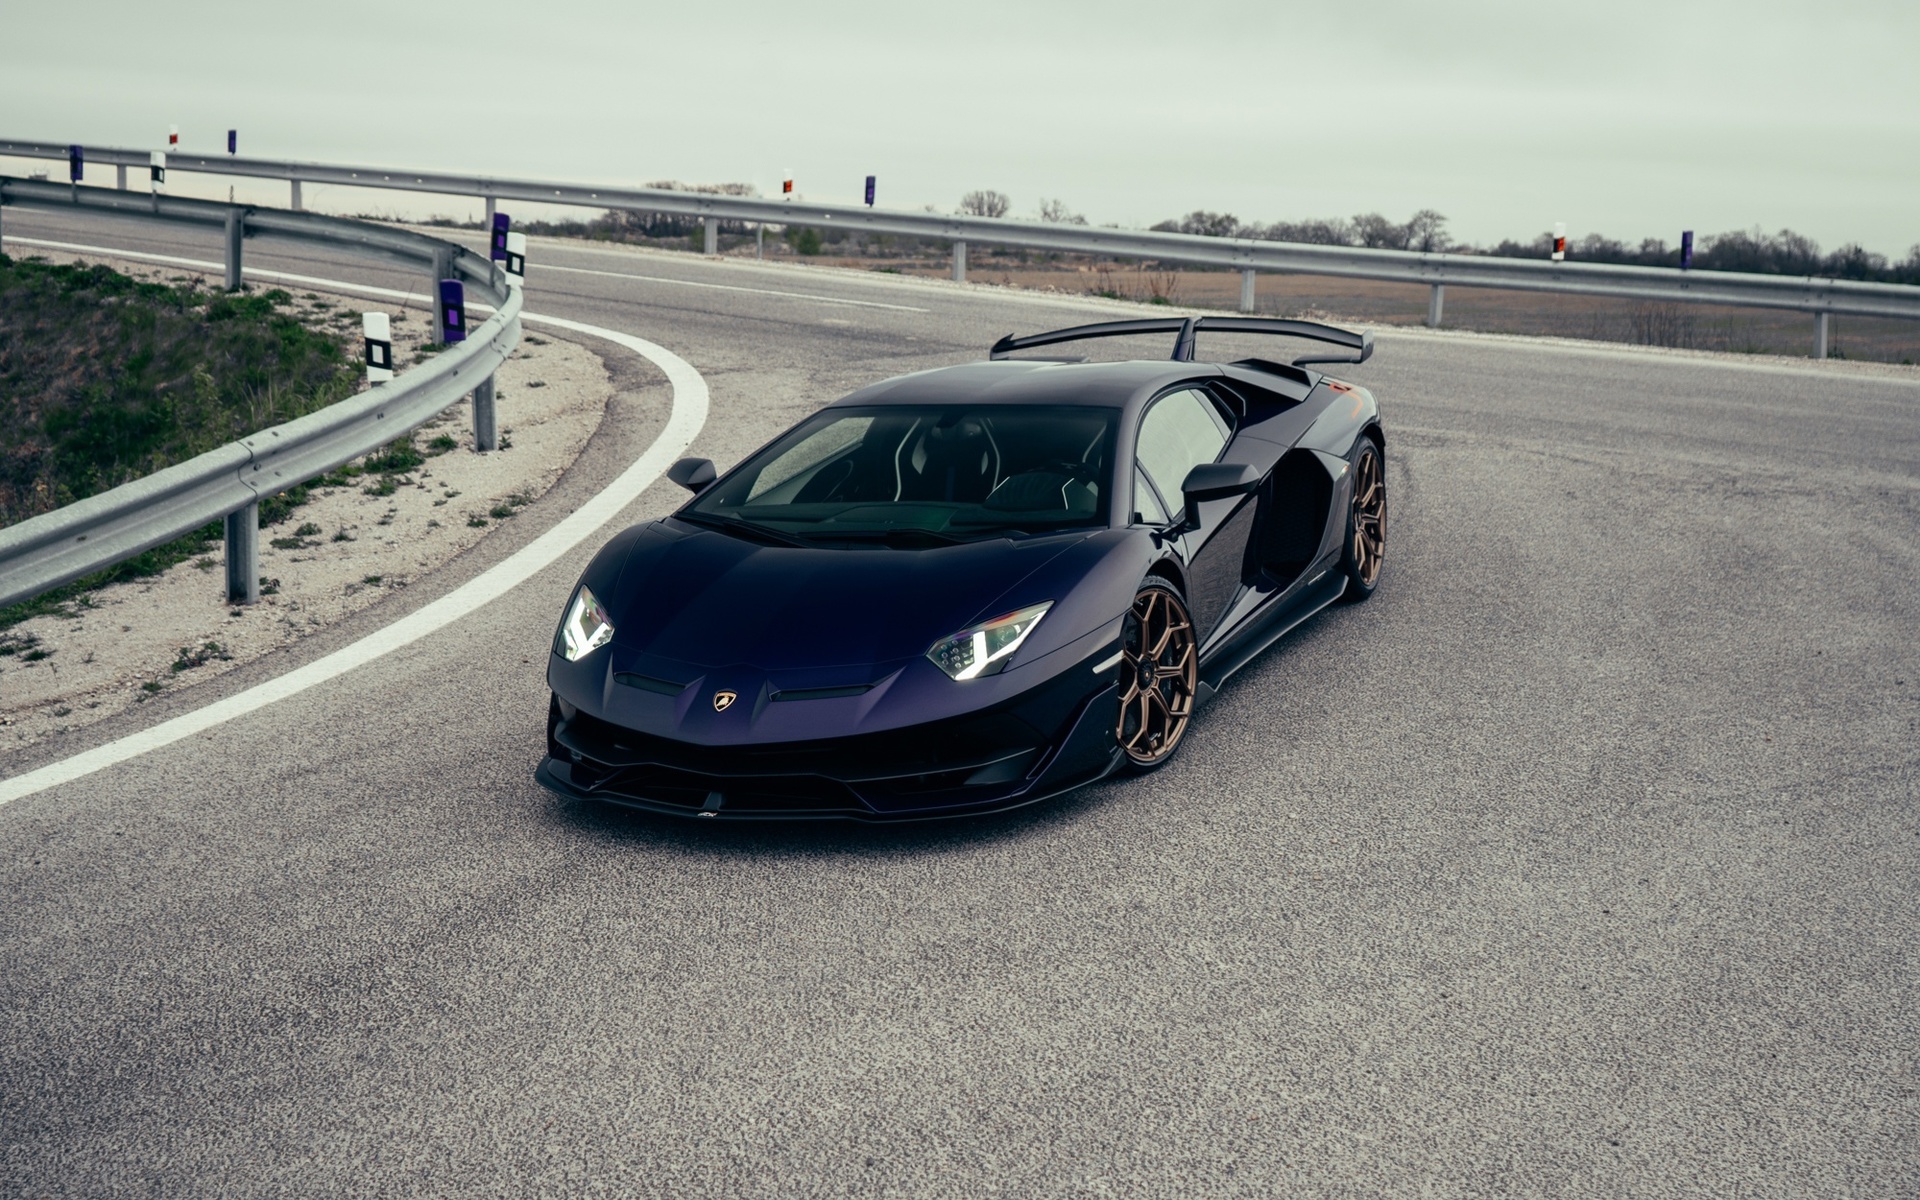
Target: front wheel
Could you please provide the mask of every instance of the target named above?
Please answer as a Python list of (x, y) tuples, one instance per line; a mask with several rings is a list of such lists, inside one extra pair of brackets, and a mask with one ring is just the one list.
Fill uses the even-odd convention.
[(1383, 451), (1370, 437), (1362, 437), (1357, 445), (1350, 464), (1354, 479), (1342, 569), (1348, 578), (1347, 599), (1357, 602), (1367, 599), (1377, 587), (1382, 568), (1386, 536), (1387, 501)]
[(1190, 614), (1178, 590), (1162, 579), (1150, 578), (1142, 584), (1125, 622), (1120, 669), (1119, 717), (1115, 736), (1131, 768), (1138, 772), (1154, 770), (1170, 760), (1179, 747), (1193, 712), (1197, 688), (1197, 640)]

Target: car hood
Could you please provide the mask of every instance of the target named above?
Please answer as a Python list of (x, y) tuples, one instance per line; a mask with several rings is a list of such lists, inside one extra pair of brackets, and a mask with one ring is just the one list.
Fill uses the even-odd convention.
[(725, 534), (663, 522), (650, 527), (632, 542), (613, 587), (603, 597), (615, 627), (615, 644), (640, 655), (700, 667), (739, 665), (774, 671), (896, 661), (922, 654), (933, 642), (1003, 610), (1056, 597), (1013, 595), (1021, 581), (1090, 535), (1084, 532), (1024, 540), (1000, 539), (931, 548), (804, 548), (758, 544)]

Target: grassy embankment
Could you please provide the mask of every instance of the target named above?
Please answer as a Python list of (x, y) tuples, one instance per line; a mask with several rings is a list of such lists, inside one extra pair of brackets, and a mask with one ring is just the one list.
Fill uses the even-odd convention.
[[(169, 284), (142, 282), (105, 267), (0, 258), (0, 527), (8, 526), (193, 457), (247, 434), (335, 403), (359, 387), (360, 369), (349, 339), (358, 329), (354, 313), (336, 316), (337, 329), (312, 328), (295, 317), (292, 297), (284, 291), (232, 294), (203, 290), (182, 277)], [(105, 584), (150, 576), (217, 547), (223, 534), (218, 522), (84, 579), (0, 612), (0, 630), (33, 616), (86, 604), (86, 593)], [(409, 438), (381, 455), (312, 484), (339, 484), (366, 471), (405, 471), (422, 460)], [(304, 486), (262, 503), (262, 526), (279, 523), (307, 496)]]

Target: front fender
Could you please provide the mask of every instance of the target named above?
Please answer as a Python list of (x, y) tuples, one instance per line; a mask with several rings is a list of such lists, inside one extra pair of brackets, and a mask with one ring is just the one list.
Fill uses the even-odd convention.
[(1108, 630), (1129, 610), (1140, 582), (1163, 552), (1150, 528), (1133, 527), (1100, 531), (1052, 560), (1003, 596), (994, 609), (1008, 609), (1050, 598), (1055, 604), (1020, 649), (1008, 670), (1037, 662), (1094, 634)]

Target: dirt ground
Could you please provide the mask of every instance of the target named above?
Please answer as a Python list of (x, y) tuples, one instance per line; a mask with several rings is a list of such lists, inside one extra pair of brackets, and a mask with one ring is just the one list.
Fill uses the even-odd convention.
[[(216, 676), (378, 602), (468, 549), (546, 490), (573, 461), (599, 424), (613, 385), (598, 356), (581, 344), (530, 332), (496, 375), (501, 450), (483, 455), (473, 450), (470, 414), (465, 402), (448, 409), (414, 435), (427, 457), (423, 465), (392, 477), (361, 475), (338, 487), (318, 488), (281, 523), (261, 529), (260, 572), (266, 581), (260, 604), (236, 607), (224, 602), (224, 563), (220, 547), (151, 579), (107, 586), (67, 606), (67, 615), (35, 617), (0, 633), (0, 745), (17, 745), (61, 735), (167, 693)], [(358, 335), (361, 313), (376, 302), (394, 315), (395, 363), (403, 370), (418, 358), (428, 315), (398, 310), (396, 303), (292, 289), (302, 319)], [(100, 262), (137, 277), (161, 281), (182, 278), (178, 270), (95, 256), (48, 256)]]

